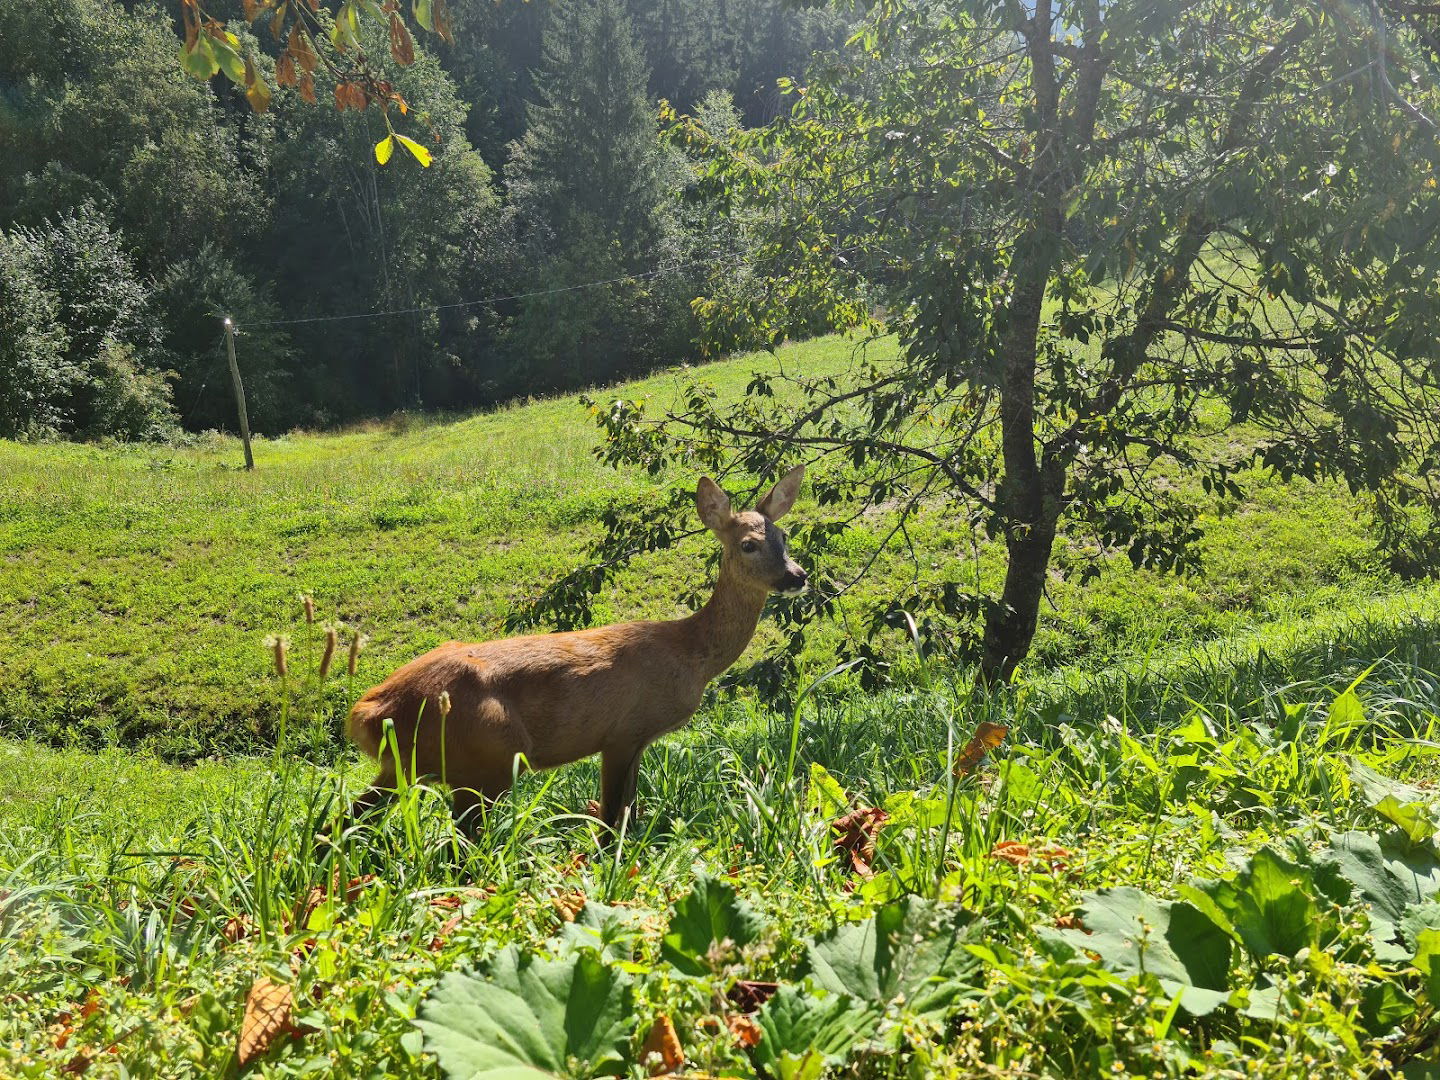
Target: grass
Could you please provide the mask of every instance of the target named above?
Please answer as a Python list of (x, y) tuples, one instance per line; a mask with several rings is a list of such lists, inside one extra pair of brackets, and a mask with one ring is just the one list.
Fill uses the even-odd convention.
[[(321, 620), (369, 637), (357, 680), (332, 684), (328, 699), (333, 712), (410, 657), (446, 639), (481, 639), (501, 633), (506, 615), (583, 559), (607, 506), (664, 484), (694, 484), (685, 469), (656, 479), (608, 470), (591, 457), (599, 435), (573, 398), (524, 403), (464, 419), (399, 418), (343, 432), (261, 440), (254, 474), (237, 470), (238, 446), (217, 436), (187, 449), (0, 444), (0, 641), (0, 733), (57, 745), (151, 747), (168, 760), (189, 761), (273, 745), (283, 688), (269, 678), (265, 636), (285, 632), (298, 642), (319, 631), (300, 622), (299, 593), (315, 596)], [(1167, 645), (1183, 646), (1312, 615), (1358, 598), (1392, 595), (1400, 587), (1375, 550), (1364, 506), (1336, 486), (1285, 485), (1255, 472), (1245, 501), (1226, 505), (1190, 492), (1205, 508), (1204, 573), (1187, 579), (1134, 571), (1122, 560), (1085, 589), (1070, 579), (1071, 548), (1061, 549), (1033, 659), (1037, 667), (1082, 662), (1099, 667)], [(600, 599), (597, 620), (681, 615), (679, 597), (704, 580), (708, 542), (696, 538), (669, 552), (641, 559)], [(781, 365), (813, 376), (851, 363), (854, 343), (826, 339), (647, 379), (613, 392), (666, 402), (693, 376), (727, 397), (741, 393), (753, 370)], [(877, 559), (873, 580), (845, 597), (837, 618), (817, 633), (802, 660), (812, 676), (829, 668), (839, 636), (871, 602), (903, 588), (914, 568), (896, 537)], [(970, 579), (972, 536), (938, 510), (920, 515), (909, 532), (920, 562)], [(830, 572), (843, 575), (884, 546), (883, 533), (862, 523), (837, 546)], [(992, 549), (980, 545), (980, 576), (992, 580), (1000, 566)], [(764, 623), (752, 658), (779, 637)], [(802, 501), (796, 519), (822, 512)]]
[[(641, 818), (608, 847), (581, 811), (599, 787), (594, 760), (521, 779), (468, 840), (453, 831), (443, 792), (422, 783), (315, 855), (314, 835), (371, 775), (338, 738), (338, 716), (360, 691), (429, 645), (497, 633), (507, 612), (581, 557), (611, 502), (695, 477), (613, 474), (590, 456), (597, 437), (574, 401), (557, 399), (462, 419), (400, 419), (344, 432), (262, 440), (252, 475), (225, 438), (173, 449), (0, 445), (0, 641), (0, 1015), (0, 1076), (649, 1076), (652, 1031), (672, 1025), (689, 1075), (817, 1080), (821, 1077), (1430, 1076), (1440, 1061), (1440, 585), (1404, 586), (1383, 569), (1362, 504), (1333, 486), (1287, 485), (1255, 472), (1240, 503), (1205, 502), (1205, 573), (1179, 580), (1115, 565), (1083, 590), (1066, 575), (1079, 545), (1062, 547), (1036, 652), (1015, 685), (981, 698), (961, 672), (894, 650), (908, 681), (871, 696), (829, 672), (838, 629), (817, 634), (803, 660), (815, 688), (784, 709), (751, 695), (713, 697), (690, 726), (651, 747), (640, 773)], [(705, 573), (699, 541), (638, 563), (607, 593), (601, 619), (679, 614), (676, 598)], [(756, 367), (783, 363), (813, 373), (846, 365), (854, 346), (832, 339), (657, 377), (615, 392), (667, 397), (692, 375), (735, 395)], [(356, 675), (314, 678), (325, 623), (370, 636)], [(910, 532), (922, 560), (957, 566), (971, 539), (934, 511)], [(910, 567), (893, 548), (855, 605), (902, 585)], [(867, 560), (881, 537), (860, 528), (839, 546), (840, 563)], [(973, 732), (1007, 730), (980, 766), (962, 770)], [(276, 679), (264, 639), (289, 634), (291, 674)], [(316, 597), (317, 624), (302, 621), (300, 593)]]
[[(1355, 1005), (1378, 977), (1375, 957), (1334, 948), (1330, 968), (1274, 957), (1235, 961), (1231, 986), (1284, 985), (1299, 1009), (1275, 1022), (1246, 1014), (1243, 996), (1207, 1017), (1178, 1014), (1156, 980), (1058, 960), (1044, 935), (1107, 886), (1125, 884), (1165, 898), (1199, 877), (1228, 875), (1267, 842), (1292, 856), (1346, 830), (1384, 826), (1347, 772), (1357, 756), (1396, 778), (1428, 785), (1440, 743), (1440, 647), (1433, 618), (1370, 610), (1322, 648), (1303, 630), (1234, 648), (1232, 657), (1111, 670), (1103, 685), (1058, 676), (982, 702), (935, 670), (929, 688), (809, 699), (792, 715), (731, 701), (651, 749), (641, 774), (641, 821), (612, 851), (576, 813), (597, 787), (593, 762), (527, 778), (490, 813), (473, 848), (453, 833), (440, 791), (412, 787), (383, 820), (356, 828), (324, 862), (310, 857), (310, 838), (338, 796), (366, 780), (349, 764), (338, 773), (287, 754), (174, 767), (145, 754), (6, 745), (0, 755), (0, 975), (0, 1075), (48, 1076), (80, 1060), (108, 1076), (215, 1076), (233, 1073), (244, 999), (258, 977), (290, 986), (300, 1035), (279, 1039), (252, 1068), (257, 1075), (434, 1076), (436, 1047), (411, 1022), (446, 974), (494, 964), (509, 947), (570, 964), (588, 950), (633, 978), (624, 1060), (638, 1063), (643, 1037), (658, 1014), (672, 1019), (692, 1067), (712, 1075), (757, 1076), (757, 1060), (715, 1025), (743, 1015), (731, 998), (737, 978), (805, 986), (807, 942), (917, 894), (980, 919), (960, 998), (943, 1016), (910, 1015), (903, 1001), (877, 1006), (884, 1056), (855, 1050), (833, 1069), (851, 1076), (1235, 1075), (1288, 1077), (1302, 1060), (1327, 1076), (1366, 1076), (1432, 1029), (1425, 1005), (1394, 1029), (1368, 1029)], [(714, 945), (698, 976), (678, 971), (662, 938), (700, 871), (719, 876), (764, 928), (732, 956)], [(890, 813), (864, 879), (833, 845), (834, 794)], [(1010, 737), (977, 775), (952, 781), (954, 758), (979, 721), (1007, 723)], [(1316, 912), (1348, 940), (1365, 936), (1364, 910), (1315, 896)], [(1007, 842), (1064, 849), (1063, 867), (990, 857)], [(637, 920), (631, 931), (586, 936), (613, 908)], [(1405, 963), (1389, 963), (1406, 995), (1425, 1001)], [(583, 897), (593, 913), (564, 923)]]

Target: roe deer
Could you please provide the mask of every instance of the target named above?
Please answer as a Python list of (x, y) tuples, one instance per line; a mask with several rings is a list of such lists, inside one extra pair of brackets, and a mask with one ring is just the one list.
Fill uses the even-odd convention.
[[(453, 813), (459, 822), (483, 800), (494, 800), (511, 786), (516, 755), (522, 754), (529, 769), (547, 769), (601, 753), (601, 818), (613, 831), (632, 808), (642, 752), (655, 738), (684, 726), (699, 706), (705, 686), (740, 657), (753, 635), (770, 591), (794, 596), (806, 587), (806, 573), (788, 556), (785, 535), (774, 523), (793, 506), (802, 480), (803, 465), (789, 471), (753, 511), (733, 513), (728, 495), (710, 478), (700, 479), (695, 496), (699, 517), (722, 544), (721, 568), (711, 599), (695, 614), (679, 620), (629, 622), (571, 632), (523, 636), (478, 644), (446, 643), (405, 665), (359, 700), (348, 719), (350, 737), (381, 766), (375, 782), (351, 807), (351, 817), (364, 813), (394, 792), (397, 768), (439, 778), (453, 789)], [(385, 720), (393, 720), (399, 761), (383, 738)], [(442, 720), (439, 698), (447, 691), (452, 711)]]

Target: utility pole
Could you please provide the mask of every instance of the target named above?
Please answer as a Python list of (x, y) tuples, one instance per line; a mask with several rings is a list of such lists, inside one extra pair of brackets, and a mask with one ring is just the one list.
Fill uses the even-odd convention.
[(244, 451), (245, 465), (246, 470), (254, 470), (254, 465), (245, 394), (236, 358), (235, 343), (235, 331), (232, 319), (227, 316), (223, 319), (229, 367), (237, 405), (239, 422)]

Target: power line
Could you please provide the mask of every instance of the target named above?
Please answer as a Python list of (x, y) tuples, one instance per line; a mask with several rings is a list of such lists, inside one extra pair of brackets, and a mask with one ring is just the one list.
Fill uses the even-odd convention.
[[(247, 327), (268, 327), (367, 319), (392, 316), (438, 312), (560, 294), (606, 285), (651, 278), (676, 273), (699, 266), (709, 266), (728, 261), (707, 259), (661, 267), (648, 271), (557, 288), (492, 297), (440, 305), (417, 307), (340, 315), (247, 322)], [(739, 256), (732, 256), (729, 261), (738, 261)]]

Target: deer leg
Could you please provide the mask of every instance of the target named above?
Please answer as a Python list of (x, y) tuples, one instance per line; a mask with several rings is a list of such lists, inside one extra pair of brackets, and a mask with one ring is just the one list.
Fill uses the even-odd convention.
[[(341, 835), (353, 824), (369, 815), (394, 798), (396, 778), (394, 763), (387, 758), (381, 765), (380, 771), (371, 785), (354, 800), (338, 822), (338, 831)], [(327, 823), (317, 833), (315, 846), (317, 851), (327, 844), (333, 844), (333, 836)]]
[(613, 831), (617, 831), (623, 818), (627, 815), (633, 820), (639, 767), (644, 750), (643, 746), (636, 749), (621, 752), (607, 751), (602, 755), (601, 778), (601, 799), (600, 816), (605, 825)]
[(513, 777), (508, 773), (497, 773), (486, 777), (452, 781), (452, 816), (457, 828), (473, 840), (485, 811), (511, 787)]

